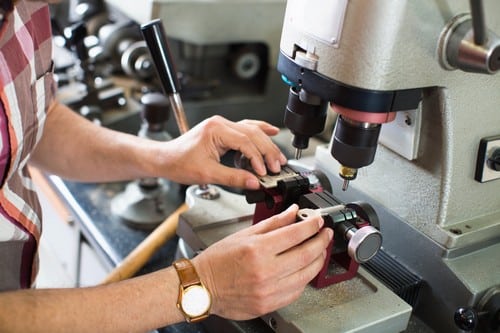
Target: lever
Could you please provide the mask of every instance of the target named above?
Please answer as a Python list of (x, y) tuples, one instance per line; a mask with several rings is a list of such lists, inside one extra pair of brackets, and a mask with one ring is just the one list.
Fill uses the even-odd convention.
[(470, 4), (474, 41), (476, 45), (484, 45), (487, 41), (487, 36), (485, 20), (484, 16), (483, 5), (482, 6), (483, 0), (470, 0)]
[[(156, 68), (163, 90), (168, 97), (181, 135), (187, 132), (189, 128), (184, 109), (180, 95), (180, 84), (177, 77), (177, 73), (171, 53), (168, 45), (165, 31), (161, 19), (157, 19), (142, 25), (141, 29), (143, 36)], [(215, 199), (219, 197), (219, 193), (214, 187), (210, 187), (206, 184), (199, 184), (196, 193), (199, 197), (206, 199)]]
[(449, 70), (460, 69), (467, 72), (487, 74), (496, 74), (500, 69), (500, 38), (492, 32), (487, 29), (485, 21), (482, 0), (469, 0), (470, 14), (461, 14), (456, 16), (451, 20), (442, 33), (439, 42), (439, 59), (442, 67)]
[(178, 79), (176, 70), (167, 41), (166, 34), (162, 23), (160, 19), (157, 19), (142, 25), (141, 29), (144, 39), (149, 50), (157, 71), (163, 89), (165, 93), (169, 98), (180, 133), (183, 134), (189, 130), (189, 126), (186, 117), (181, 98), (180, 97), (180, 84)]

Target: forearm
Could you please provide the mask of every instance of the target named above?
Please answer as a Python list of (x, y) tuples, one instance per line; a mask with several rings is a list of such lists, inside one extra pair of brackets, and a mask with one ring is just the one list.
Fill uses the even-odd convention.
[(5, 332), (142, 332), (182, 321), (183, 317), (176, 307), (177, 287), (179, 283), (176, 272), (171, 268), (111, 285), (87, 288), (71, 289), (61, 289), (29, 290), (0, 293), (0, 331)]
[(153, 172), (149, 168), (159, 156), (154, 153), (154, 147), (152, 143), (136, 136), (118, 132), (97, 126), (74, 112), (64, 105), (56, 103), (52, 105), (45, 122), (44, 133), (30, 160), (32, 164), (51, 173), (59, 175), (64, 178), (80, 181), (113, 181), (134, 179), (149, 175)]
[(182, 184), (216, 184), (242, 188), (257, 189), (260, 185), (256, 176), (249, 171), (225, 166), (220, 163), (220, 157), (230, 150), (238, 150), (250, 160), (253, 170), (260, 175), (264, 175), (267, 169), (273, 172), (279, 172), (280, 166), (286, 163), (286, 158), (269, 137), (277, 134), (279, 129), (265, 122), (253, 120), (243, 120), (239, 122), (232, 122), (219, 116), (213, 116), (199, 123), (186, 133), (172, 140), (165, 142), (154, 141), (100, 127), (79, 116), (62, 104), (53, 104), (47, 115), (42, 137), (31, 156), (30, 163), (44, 170), (65, 178), (79, 181), (102, 182), (129, 180), (147, 177), (155, 177), (166, 178)]

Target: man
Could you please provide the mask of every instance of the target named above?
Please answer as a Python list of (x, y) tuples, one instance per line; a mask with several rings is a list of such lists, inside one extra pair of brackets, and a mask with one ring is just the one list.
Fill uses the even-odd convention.
[[(164, 177), (183, 184), (211, 183), (255, 189), (259, 186), (256, 176), (246, 171), (225, 167), (219, 163), (220, 156), (230, 149), (239, 150), (250, 159), (257, 174), (265, 174), (265, 164), (275, 173), (287, 161), (268, 136), (277, 134), (278, 129), (264, 122), (247, 120), (235, 123), (219, 117), (213, 117), (192, 128), (189, 132), (169, 142), (155, 142), (96, 126), (56, 101), (52, 75), (50, 22), (47, 1), (2, 1), (1, 3), (0, 58), (0, 130), (1, 136), (0, 159), (0, 331), (5, 332), (96, 332), (145, 331), (185, 320), (183, 313), (176, 307), (180, 276), (173, 267), (110, 285), (86, 288), (41, 290), (31, 289), (37, 270), (36, 251), (41, 229), (41, 212), (27, 168), (28, 163), (54, 174), (78, 181), (115, 181), (148, 177)], [(287, 211), (223, 239), (190, 261), (212, 297), (209, 313), (237, 320), (253, 318), (284, 306), (297, 299), (307, 284), (320, 270), (326, 254), (325, 248), (333, 236), (328, 227), (320, 231), (323, 221), (319, 218), (294, 223), (298, 207), (294, 204)]]

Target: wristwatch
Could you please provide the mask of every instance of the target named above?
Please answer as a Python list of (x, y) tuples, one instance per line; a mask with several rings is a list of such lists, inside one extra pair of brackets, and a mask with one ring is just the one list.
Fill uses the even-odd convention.
[(173, 265), (177, 272), (180, 281), (178, 298), (177, 301), (177, 306), (186, 319), (186, 321), (191, 323), (198, 322), (208, 317), (211, 305), (211, 296), (209, 291), (203, 284), (190, 260), (183, 258), (174, 262)]

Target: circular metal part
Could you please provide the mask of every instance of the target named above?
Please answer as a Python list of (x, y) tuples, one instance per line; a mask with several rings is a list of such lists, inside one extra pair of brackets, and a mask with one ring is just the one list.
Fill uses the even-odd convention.
[(352, 168), (341, 165), (339, 171), (339, 176), (344, 179), (347, 180), (353, 180), (356, 178), (358, 170), (356, 168)]
[(452, 18), (447, 24), (441, 33), (438, 42), (438, 49), (437, 47), (438, 55), (438, 59), (440, 64), (444, 69), (449, 70), (453, 70), (457, 67), (449, 63), (448, 58), (448, 47), (451, 43), (450, 41), (453, 37), (457, 37), (455, 32), (457, 28), (467, 21), (471, 22), (470, 14), (461, 14)]
[(113, 62), (119, 63), (122, 54), (127, 47), (136, 41), (141, 41), (141, 36), (139, 28), (136, 24), (130, 21), (125, 22), (106, 24), (99, 29), (98, 36), (100, 43), (103, 47), (106, 54), (110, 57)]
[(338, 116), (331, 147), (331, 155), (342, 165), (354, 169), (358, 169), (372, 163), (374, 159), (381, 127), (381, 124), (370, 124), (368, 127), (366, 123), (359, 123), (351, 122), (343, 116)]
[(439, 38), (438, 51), (438, 58), (441, 66), (445, 69), (449, 70), (460, 69), (467, 72), (490, 74), (496, 73), (500, 68), (500, 39), (492, 33), (487, 30), (485, 33), (487, 37), (484, 44), (479, 45), (475, 43), (474, 36), (473, 22), (469, 14), (462, 14), (454, 17), (446, 26)]
[(237, 77), (244, 80), (248, 80), (253, 78), (259, 73), (262, 64), (258, 55), (252, 52), (242, 53), (234, 60), (233, 65), (233, 71)]
[[(337, 104), (331, 103), (331, 107), (334, 112), (339, 115), (343, 117), (350, 122), (354, 124), (364, 124), (369, 127), (371, 126), (368, 124), (380, 124), (387, 123), (393, 121), (396, 117), (396, 111), (385, 112), (374, 112), (363, 109), (358, 110), (341, 106)], [(397, 110), (398, 111), (402, 110)]]
[(201, 184), (196, 188), (195, 193), (196, 196), (206, 200), (214, 200), (220, 197), (220, 193), (219, 192), (215, 187), (209, 185), (203, 184)]
[(139, 77), (144, 78), (149, 78), (153, 75), (154, 71), (154, 66), (149, 55), (148, 54), (144, 54), (139, 56), (135, 62), (134, 67), (135, 72), (137, 73)]
[(231, 69), (236, 78), (243, 80), (251, 80), (261, 75), (267, 68), (267, 62), (268, 52), (266, 46), (261, 44), (243, 44), (245, 45), (233, 46), (229, 54), (230, 66)]
[(170, 214), (173, 208), (168, 199), (169, 183), (162, 179), (158, 179), (158, 185), (150, 188), (145, 187), (140, 185), (140, 181), (134, 181), (129, 183), (124, 191), (116, 195), (111, 201), (111, 212), (125, 223), (134, 228), (146, 230), (150, 230), (154, 228), (166, 219)]
[(138, 41), (129, 45), (129, 46), (123, 53), (120, 60), (122, 69), (126, 74), (136, 78), (143, 79), (147, 79), (152, 77), (155, 73), (155, 69), (147, 47), (145, 41)]
[(348, 246), (348, 252), (349, 256), (359, 263), (365, 263), (376, 255), (382, 244), (382, 235), (377, 229), (372, 226), (365, 226), (355, 231), (352, 229), (348, 230), (346, 237), (349, 239)]

